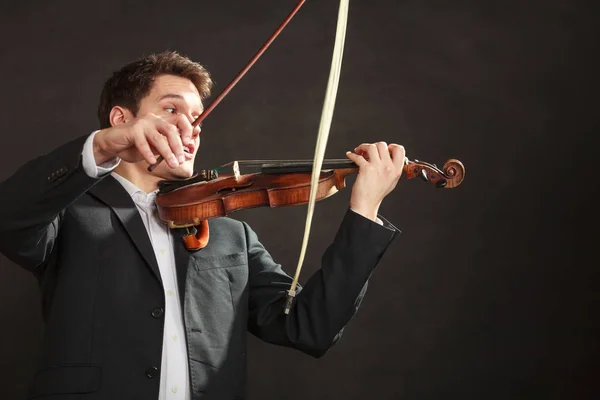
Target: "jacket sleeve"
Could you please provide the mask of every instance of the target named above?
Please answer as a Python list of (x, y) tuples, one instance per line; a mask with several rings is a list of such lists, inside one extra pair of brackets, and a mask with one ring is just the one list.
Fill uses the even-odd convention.
[(334, 240), (323, 255), (321, 268), (309, 279), (303, 287), (299, 286), (289, 314), (283, 313), (288, 291), (292, 280), (271, 257), (261, 244), (253, 231), (245, 223), (247, 237), (250, 278), (249, 311), (249, 331), (266, 342), (295, 348), (315, 357), (321, 357), (339, 340), (344, 328), (355, 314), (366, 292), (368, 279), (399, 230), (379, 215), (383, 225), (374, 222), (348, 209)]
[(84, 170), (82, 164), (82, 150), (89, 134), (73, 140), (46, 154), (31, 160), (17, 170), (11, 177), (0, 183), (0, 252), (11, 260), (24, 268), (34, 271), (43, 265), (54, 248), (65, 209), (92, 187), (99, 182), (101, 178), (92, 178)]

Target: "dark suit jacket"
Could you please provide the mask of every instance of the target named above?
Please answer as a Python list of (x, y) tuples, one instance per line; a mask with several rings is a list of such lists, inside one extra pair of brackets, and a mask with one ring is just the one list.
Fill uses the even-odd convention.
[[(46, 328), (40, 365), (30, 390), (30, 399), (156, 399), (158, 395), (163, 333), (164, 294), (157, 264), (145, 227), (131, 198), (122, 186), (110, 175), (97, 179), (90, 178), (82, 168), (81, 157), (85, 135), (27, 163), (0, 185), (0, 251), (13, 261), (34, 273), (40, 282)], [(290, 315), (283, 314), (283, 305), (292, 280), (271, 257), (247, 224), (228, 218), (210, 219), (210, 241), (207, 247), (197, 252), (186, 251), (181, 240), (175, 239), (176, 263), (184, 314), (192, 395), (192, 399), (241, 399), (245, 397), (246, 329), (267, 342), (292, 347), (319, 358), (339, 339), (344, 327), (354, 315), (365, 292), (368, 279), (397, 232), (386, 220), (382, 226), (348, 210), (333, 242), (322, 257), (322, 267), (297, 294)]]

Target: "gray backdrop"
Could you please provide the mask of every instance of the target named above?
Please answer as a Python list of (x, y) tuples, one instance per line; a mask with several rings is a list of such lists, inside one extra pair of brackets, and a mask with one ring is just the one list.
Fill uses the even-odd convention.
[[(338, 101), (326, 156), (337, 159), (360, 143), (381, 140), (403, 144), (409, 157), (441, 164), (448, 158), (460, 158), (467, 170), (464, 184), (453, 190), (439, 190), (419, 180), (403, 181), (384, 202), (380, 212), (403, 231), (377, 269), (362, 307), (340, 343), (321, 361), (250, 338), (249, 389), (250, 399), (592, 399), (600, 393), (593, 380), (598, 376), (597, 267), (594, 235), (584, 233), (597, 211), (590, 192), (598, 186), (591, 163), (595, 150), (589, 140), (596, 131), (597, 92), (593, 82), (596, 29), (593, 10), (582, 2), (561, 0), (452, 1), (372, 0), (352, 1)], [(97, 129), (96, 108), (102, 83), (115, 69), (145, 53), (175, 49), (206, 65), (216, 81), (215, 95), (232, 79), (295, 4), (295, 0), (199, 1), (117, 1), (87, 2), (67, 0), (50, 2), (14, 1), (0, 6), (2, 114), (0, 180), (10, 176), (21, 164), (75, 137)], [(208, 168), (241, 158), (312, 158), (332, 51), (338, 1), (309, 1), (258, 63), (204, 123), (203, 141), (195, 167)], [(43, 330), (35, 279), (5, 258), (0, 256), (0, 399), (22, 399), (32, 375)], [(306, 210), (305, 206), (273, 210), (257, 209), (232, 215), (250, 222), (277, 261), (293, 274), (298, 256)], [(333, 237), (348, 204), (349, 189), (318, 204), (302, 282), (319, 267), (320, 256)]]

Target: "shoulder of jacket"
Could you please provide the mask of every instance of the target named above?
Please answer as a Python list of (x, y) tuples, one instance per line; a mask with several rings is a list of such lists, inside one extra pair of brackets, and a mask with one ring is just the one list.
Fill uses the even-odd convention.
[(209, 223), (217, 228), (226, 229), (242, 229), (243, 231), (244, 227), (242, 221), (237, 220), (229, 217), (221, 217), (210, 220)]

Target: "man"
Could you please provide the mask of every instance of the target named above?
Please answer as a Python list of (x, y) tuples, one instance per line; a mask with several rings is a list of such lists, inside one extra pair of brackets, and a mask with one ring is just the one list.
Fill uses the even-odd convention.
[[(359, 166), (359, 173), (352, 190), (350, 207), (331, 246), (324, 253), (322, 267), (298, 292), (289, 315), (282, 312), (291, 278), (276, 264), (247, 224), (226, 217), (209, 220), (210, 240), (206, 247), (195, 252), (184, 249), (181, 229), (170, 230), (157, 216), (154, 202), (159, 180), (190, 178), (200, 142), (200, 128), (190, 125), (203, 109), (202, 100), (209, 95), (212, 83), (208, 72), (200, 65), (173, 52), (150, 55), (115, 72), (104, 86), (99, 107), (100, 130), (82, 136), (24, 165), (0, 186), (0, 251), (19, 265), (32, 271), (40, 282), (46, 327), (40, 367), (31, 386), (30, 399), (240, 399), (245, 398), (246, 330), (268, 342), (297, 349), (315, 357), (323, 356), (339, 338), (343, 329), (355, 313), (366, 290), (367, 280), (398, 230), (378, 215), (380, 202), (394, 188), (402, 172), (405, 151), (400, 145), (362, 144), (347, 156)], [(161, 155), (165, 159), (151, 173), (148, 168)]]

